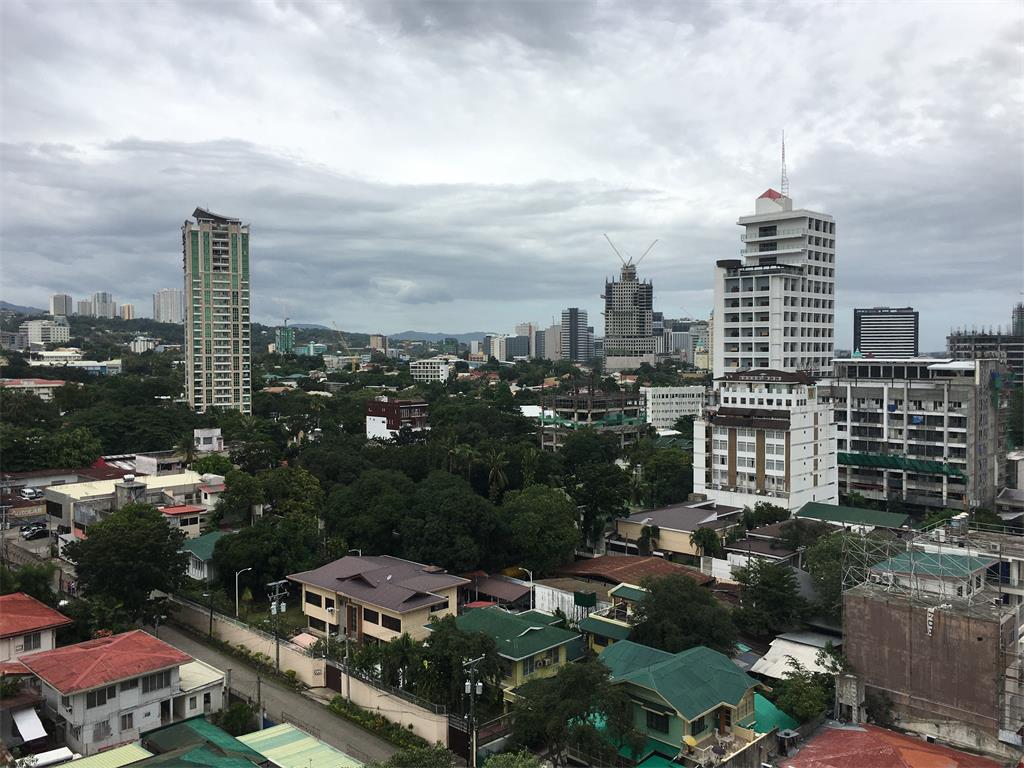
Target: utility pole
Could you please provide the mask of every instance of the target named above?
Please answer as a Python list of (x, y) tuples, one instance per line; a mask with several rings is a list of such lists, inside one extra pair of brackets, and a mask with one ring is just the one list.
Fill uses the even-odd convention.
[(469, 697), (469, 740), (470, 754), (468, 762), (468, 768), (477, 768), (477, 732), (475, 714), (475, 699), (483, 693), (483, 682), (476, 679), (477, 665), (485, 658), (481, 657), (468, 661), (463, 666), (468, 669), (469, 676), (465, 682), (465, 692)]
[(257, 667), (256, 674), (256, 688), (257, 706), (258, 730), (263, 730), (263, 714), (261, 692), (261, 679), (259, 670)]
[(280, 615), (283, 610), (282, 602), (288, 595), (287, 580), (281, 580), (267, 583), (268, 592), (271, 608), (271, 620), (274, 633), (275, 645), (275, 660), (276, 670), (280, 673), (280, 644), (279, 629)]

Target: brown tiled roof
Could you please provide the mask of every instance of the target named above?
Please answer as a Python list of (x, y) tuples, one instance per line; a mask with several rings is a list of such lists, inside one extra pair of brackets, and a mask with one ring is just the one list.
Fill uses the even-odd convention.
[(565, 576), (578, 576), (603, 580), (611, 584), (625, 583), (638, 584), (645, 578), (679, 574), (688, 576), (703, 585), (713, 581), (711, 577), (694, 568), (677, 564), (656, 556), (618, 555), (605, 555), (594, 558), (582, 560), (554, 569), (557, 574)]

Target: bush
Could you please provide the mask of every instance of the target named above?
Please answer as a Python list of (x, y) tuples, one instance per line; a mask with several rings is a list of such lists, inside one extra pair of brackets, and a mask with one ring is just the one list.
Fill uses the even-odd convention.
[(377, 713), (366, 710), (348, 701), (343, 697), (339, 695), (333, 698), (329, 706), (332, 712), (357, 724), (369, 731), (378, 735), (402, 749), (423, 748), (429, 746), (427, 741), (398, 724), (391, 721)]

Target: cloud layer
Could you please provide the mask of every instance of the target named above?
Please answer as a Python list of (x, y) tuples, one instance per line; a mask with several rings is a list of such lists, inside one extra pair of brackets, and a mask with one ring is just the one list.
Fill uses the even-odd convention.
[(197, 204), (243, 218), (253, 225), (254, 315), (271, 323), (285, 311), (296, 321), (331, 322), (358, 331), (508, 329), (519, 320), (546, 322), (566, 305), (587, 307), (600, 333), (599, 293), (618, 263), (600, 233), (634, 254), (660, 239), (640, 271), (655, 282), (656, 308), (670, 316), (707, 314), (711, 307), (712, 264), (740, 248), (735, 218), (752, 210), (753, 198), (778, 181), (778, 132), (785, 126), (792, 191), (797, 205), (830, 212), (837, 218), (838, 346), (849, 346), (854, 305), (911, 304), (922, 311), (922, 347), (939, 350), (951, 325), (1005, 323), (1024, 282), (1022, 211), (1022, 18), (1018, 4), (784, 4), (468, 3), (464, 2), (56, 4), (14, 0), (0, 5), (2, 37), (0, 222), (4, 299), (42, 305), (49, 293), (109, 290), (147, 315), (152, 291), (181, 282), (179, 225)]

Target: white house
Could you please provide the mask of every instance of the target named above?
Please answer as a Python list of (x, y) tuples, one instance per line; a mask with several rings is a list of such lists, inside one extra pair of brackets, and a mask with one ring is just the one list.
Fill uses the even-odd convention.
[(4, 667), (3, 662), (14, 662), (27, 655), (51, 650), (56, 646), (55, 637), (57, 628), (73, 623), (70, 619), (27, 594), (21, 592), (0, 596), (0, 670)]

